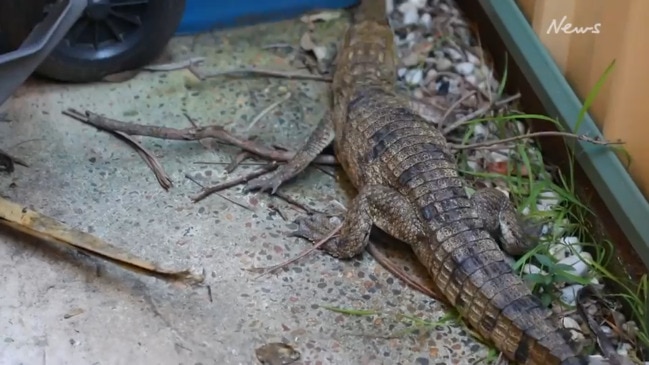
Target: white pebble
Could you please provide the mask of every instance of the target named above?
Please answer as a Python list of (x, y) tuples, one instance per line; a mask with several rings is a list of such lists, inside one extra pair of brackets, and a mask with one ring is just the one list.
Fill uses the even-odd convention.
[(613, 333), (612, 329), (608, 326), (606, 325), (602, 325), (601, 327), (600, 325), (600, 329), (607, 337), (611, 337)]
[(410, 33), (406, 36), (406, 40), (412, 43), (416, 40), (417, 35), (414, 33)]
[(598, 285), (600, 284), (599, 280), (595, 277), (594, 277), (590, 280), (589, 284), (594, 285)]
[(473, 171), (478, 171), (479, 167), (478, 163), (476, 161), (468, 160), (467, 163), (468, 167)]
[(459, 61), (463, 59), (463, 57), (461, 53), (455, 49), (448, 47), (450, 48), (445, 48), (445, 51), (451, 59), (451, 60), (455, 61)]
[(519, 133), (521, 134), (525, 134), (526, 130), (526, 127), (524, 123), (520, 121), (516, 121), (516, 125)]
[(558, 241), (560, 242), (574, 250), (579, 250), (576, 252), (581, 252), (581, 245), (579, 245), (579, 237), (573, 236), (565, 236), (567, 237), (563, 237)]
[(569, 252), (567, 247), (565, 245), (556, 243), (558, 244), (553, 244), (550, 246), (548, 250), (551, 255), (558, 261), (564, 259), (569, 256)]
[(566, 245), (574, 245), (579, 243), (579, 238), (575, 236), (568, 236), (566, 237), (562, 237), (560, 241), (562, 243)]
[(450, 70), (453, 66), (453, 65), (452, 61), (447, 58), (443, 57), (435, 60), (437, 70), (440, 71), (446, 71)]
[(492, 72), (490, 68), (486, 65), (482, 65), (478, 70), (477, 72), (479, 75), (480, 76), (485, 79), (489, 78), (492, 74)]
[(629, 351), (633, 349), (633, 346), (630, 344), (625, 342), (619, 344), (617, 351), (618, 354), (624, 356), (628, 356)]
[(592, 261), (592, 256), (586, 252), (582, 252), (579, 256), (573, 255), (567, 257), (559, 261), (558, 264), (568, 265), (572, 267), (575, 275), (579, 276), (584, 277), (588, 274), (589, 270), (589, 265)]
[(403, 12), (403, 23), (406, 25), (418, 24), (419, 20), (419, 16), (418, 9), (410, 3), (404, 3), (399, 6), (399, 11)]
[[(527, 274), (535, 274), (548, 275), (546, 274), (548, 273), (541, 269), (537, 266), (533, 264), (525, 263), (521, 269), (521, 272)], [(535, 284), (534, 282), (530, 281), (526, 281), (527, 286), (531, 289), (534, 288)]]
[(592, 355), (588, 356), (588, 364), (591, 365), (610, 365), (607, 359), (606, 359), (601, 355)]
[(527, 263), (526, 262), (521, 269), (521, 273), (522, 272), (526, 274), (547, 274), (546, 272), (535, 265), (533, 264)]
[(559, 196), (555, 191), (551, 191), (540, 192), (539, 196), (540, 198), (537, 203), (537, 209), (540, 211), (551, 211), (559, 202)]
[(476, 65), (480, 65), (481, 62), (479, 58), (473, 54), (469, 52), (467, 52), (467, 60), (473, 64)]
[(489, 131), (487, 127), (482, 124), (478, 123), (474, 125), (474, 129), (473, 131), (475, 136), (479, 136), (484, 137), (489, 135)]
[(579, 239), (573, 236), (569, 236), (560, 238), (559, 242), (551, 245), (549, 248), (549, 253), (553, 255), (557, 260), (561, 260), (571, 255), (576, 254), (580, 254), (583, 249), (579, 243)]
[(455, 70), (459, 73), (466, 76), (467, 75), (471, 75), (476, 67), (470, 62), (462, 62), (455, 65)]
[(477, 79), (475, 75), (467, 75), (466, 77), (465, 75), (465, 80), (470, 84), (475, 86), (477, 83)]
[(570, 329), (571, 339), (574, 343), (580, 343), (584, 341), (585, 340), (585, 336), (583, 334), (580, 330), (573, 330), (575, 329), (571, 330)]
[(583, 285), (578, 284), (575, 284), (564, 287), (561, 290), (560, 300), (566, 304), (571, 306), (575, 306), (576, 302), (576, 298), (579, 291), (579, 290), (583, 288)]
[(580, 342), (584, 340), (584, 336), (579, 325), (577, 321), (570, 317), (565, 317), (561, 319), (561, 323), (564, 328), (569, 330), (571, 337), (572, 341), (576, 342)]
[(425, 7), (427, 2), (427, 0), (409, 0), (409, 3), (413, 4), (416, 8), (421, 9)]
[(416, 6), (413, 4), (409, 2), (403, 2), (397, 7), (398, 11), (404, 14), (410, 10), (411, 9), (416, 9)]
[(394, 10), (394, 0), (386, 0), (386, 13), (389, 14)]
[(553, 227), (553, 231), (554, 235), (559, 236), (563, 235), (565, 232), (565, 227), (566, 227), (571, 224), (568, 218), (562, 220), (561, 224), (554, 224)]
[(558, 204), (559, 200), (559, 196), (556, 192), (552, 191), (544, 191), (539, 194), (539, 196), (543, 199), (541, 199), (553, 204)]
[(436, 58), (445, 58), (446, 56), (444, 52), (444, 51), (437, 49), (433, 51), (433, 56)]
[(406, 68), (400, 68), (398, 71), (398, 76), (399, 78), (403, 78), (406, 74), (408, 71), (408, 69)]
[(429, 13), (426, 13), (421, 16), (420, 20), (419, 20), (421, 25), (422, 25), (427, 29), (431, 29), (433, 24), (432, 17)]
[(449, 80), (449, 93), (452, 94), (460, 94), (460, 88), (459, 90), (460, 84), (460, 83), (459, 79), (453, 79)]
[(522, 211), (521, 213), (526, 216), (530, 214), (530, 210), (529, 206), (525, 206)]
[(433, 82), (434, 82), (435, 78), (437, 77), (438, 73), (435, 69), (431, 68), (427, 73), (425, 79), (425, 84), (429, 84)]
[(495, 163), (501, 162), (505, 162), (509, 160), (509, 156), (505, 154), (504, 154), (500, 151), (495, 150), (490, 152), (487, 158), (491, 161)]
[(410, 70), (406, 73), (405, 78), (406, 83), (410, 84), (411, 85), (419, 85), (420, 83), (423, 79), (423, 71), (420, 69), (412, 69), (414, 70)]
[(565, 317), (561, 319), (561, 323), (564, 328), (569, 329), (575, 329), (580, 330), (580, 326), (578, 322), (574, 319), (570, 317)]

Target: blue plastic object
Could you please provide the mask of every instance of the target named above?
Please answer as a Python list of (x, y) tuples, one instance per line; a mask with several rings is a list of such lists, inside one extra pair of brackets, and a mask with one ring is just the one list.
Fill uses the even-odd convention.
[(278, 21), (298, 16), (306, 12), (318, 9), (337, 9), (349, 7), (355, 5), (359, 0), (235, 0), (187, 0), (184, 16), (176, 34), (189, 34), (231, 27), (250, 25), (262, 22)]

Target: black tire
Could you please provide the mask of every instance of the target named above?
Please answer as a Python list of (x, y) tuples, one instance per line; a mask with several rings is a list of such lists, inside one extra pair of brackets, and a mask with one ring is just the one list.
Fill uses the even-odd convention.
[[(78, 20), (63, 40), (39, 67), (35, 73), (59, 81), (80, 83), (98, 81), (107, 75), (139, 68), (151, 62), (162, 53), (175, 32), (183, 16), (186, 0), (102, 0), (103, 4), (88, 8), (82, 18)], [(50, 3), (54, 0), (0, 0), (0, 24), (11, 46), (18, 47), (34, 26), (43, 16), (43, 12), (35, 9), (43, 9), (43, 3)], [(94, 39), (99, 39), (100, 43), (95, 43)]]

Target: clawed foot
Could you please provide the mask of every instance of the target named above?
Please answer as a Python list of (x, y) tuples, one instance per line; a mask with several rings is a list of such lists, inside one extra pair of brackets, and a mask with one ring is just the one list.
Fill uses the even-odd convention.
[(321, 240), (328, 235), (330, 232), (338, 227), (342, 221), (341, 217), (317, 213), (316, 213), (298, 218), (293, 222), (298, 225), (298, 229), (289, 235), (292, 236), (303, 238), (315, 243)]
[[(315, 244), (330, 235), (332, 231), (338, 228), (342, 221), (341, 217), (335, 216), (331, 216), (324, 214), (316, 213), (314, 214), (298, 218), (293, 222), (298, 225), (298, 229), (290, 234), (289, 236), (304, 238)], [(318, 248), (337, 258), (338, 257), (333, 249), (339, 245), (340, 237), (334, 237)]]
[(280, 166), (279, 169), (274, 172), (267, 174), (251, 180), (244, 186), (243, 191), (248, 192), (257, 190), (263, 192), (270, 191), (270, 194), (275, 194), (275, 193), (280, 185), (290, 178), (286, 178), (286, 171), (282, 168), (285, 166)]

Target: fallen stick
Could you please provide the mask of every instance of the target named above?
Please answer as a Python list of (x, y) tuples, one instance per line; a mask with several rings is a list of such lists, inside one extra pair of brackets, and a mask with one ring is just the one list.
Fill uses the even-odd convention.
[(0, 197), (0, 224), (7, 226), (42, 240), (49, 241), (111, 262), (128, 270), (172, 282), (180, 282), (188, 284), (198, 284), (204, 280), (203, 274), (193, 273), (189, 270), (175, 271), (162, 269), (155, 264), (139, 258), (90, 234), (72, 228), (54, 219)]
[[(275, 161), (290, 161), (296, 153), (293, 151), (284, 151), (267, 148), (251, 141), (243, 139), (232, 134), (219, 126), (195, 127), (180, 129), (133, 123), (129, 123), (105, 117), (89, 111), (82, 113), (71, 108), (63, 112), (63, 114), (100, 129), (111, 131), (119, 131), (132, 136), (137, 135), (169, 140), (197, 141), (207, 138), (214, 138), (224, 143), (232, 145), (240, 148), (255, 155)], [(313, 163), (333, 165), (337, 164), (335, 157), (330, 155), (318, 155)], [(85, 114), (87, 118), (83, 121), (74, 115)]]
[[(123, 141), (133, 148), (137, 152), (154, 174), (158, 182), (163, 189), (167, 191), (173, 186), (173, 182), (153, 153), (148, 150), (140, 143), (128, 134), (120, 131), (109, 130), (105, 130)], [(84, 115), (73, 109), (70, 109), (63, 112), (63, 114), (82, 122), (88, 123), (88, 118)]]

